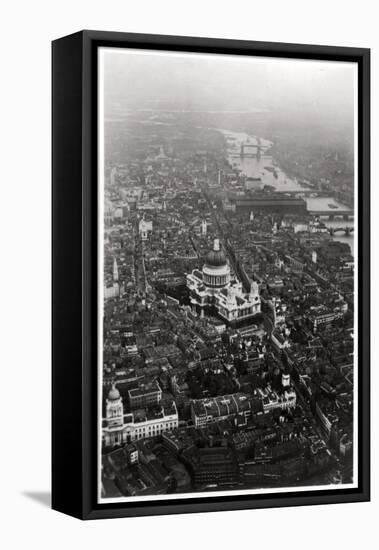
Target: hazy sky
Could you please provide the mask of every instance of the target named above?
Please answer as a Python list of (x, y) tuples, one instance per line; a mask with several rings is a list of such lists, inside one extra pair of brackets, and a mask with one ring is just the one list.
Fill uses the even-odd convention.
[(144, 108), (158, 104), (165, 108), (240, 110), (263, 109), (273, 111), (282, 111), (286, 110), (312, 114), (318, 113), (322, 116), (351, 117), (354, 103), (355, 65), (351, 63), (283, 59), (160, 52), (113, 48), (103, 50), (105, 95), (107, 106), (115, 100), (121, 101), (123, 105), (132, 104), (136, 107)]

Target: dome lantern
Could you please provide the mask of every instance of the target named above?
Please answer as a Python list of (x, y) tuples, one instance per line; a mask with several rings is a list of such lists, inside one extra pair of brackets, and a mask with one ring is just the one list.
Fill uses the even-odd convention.
[(230, 283), (230, 269), (225, 254), (221, 249), (220, 243), (219, 239), (215, 239), (214, 242), (213, 250), (207, 254), (203, 268), (203, 283), (208, 287), (222, 288)]
[(113, 384), (111, 390), (109, 391), (108, 398), (111, 401), (115, 401), (119, 399), (120, 399), (120, 395), (119, 391), (116, 387), (115, 384)]
[(227, 265), (227, 261), (226, 257), (224, 253), (220, 247), (220, 243), (219, 239), (215, 239), (214, 242), (213, 250), (208, 253), (205, 261), (205, 265), (211, 267), (219, 267)]

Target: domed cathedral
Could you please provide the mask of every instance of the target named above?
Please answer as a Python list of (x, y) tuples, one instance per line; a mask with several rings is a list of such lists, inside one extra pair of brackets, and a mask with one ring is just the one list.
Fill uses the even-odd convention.
[(227, 262), (226, 256), (220, 247), (220, 243), (218, 239), (214, 239), (214, 249), (207, 254), (205, 263), (202, 270), (202, 278), (205, 285), (210, 288), (222, 288), (226, 286), (230, 283), (230, 268)]
[(261, 304), (258, 285), (253, 282), (249, 292), (244, 292), (242, 283), (236, 279), (232, 280), (230, 267), (225, 254), (221, 248), (219, 239), (215, 239), (213, 249), (207, 255), (203, 266), (202, 271), (195, 269), (187, 277), (187, 286), (189, 290), (192, 310), (197, 313), (202, 317), (207, 313), (219, 315), (224, 321), (230, 324), (236, 324), (246, 319), (255, 315), (261, 311)]

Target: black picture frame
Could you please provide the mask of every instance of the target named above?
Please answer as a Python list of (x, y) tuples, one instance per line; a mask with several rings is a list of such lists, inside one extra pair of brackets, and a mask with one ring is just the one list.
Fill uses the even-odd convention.
[[(370, 49), (262, 42), (94, 31), (82, 31), (54, 41), (52, 45), (52, 176), (53, 184), (52, 207), (53, 218), (52, 315), (52, 508), (81, 519), (89, 519), (228, 510), (368, 501), (370, 495)], [(280, 57), (325, 60), (352, 61), (358, 63), (358, 169), (359, 191), (358, 201), (359, 225), (359, 313), (358, 448), (359, 464), (358, 489), (348, 489), (211, 497), (114, 504), (97, 504), (96, 495), (97, 473), (97, 348), (96, 344), (97, 322), (97, 51), (100, 46), (138, 48), (157, 50)]]

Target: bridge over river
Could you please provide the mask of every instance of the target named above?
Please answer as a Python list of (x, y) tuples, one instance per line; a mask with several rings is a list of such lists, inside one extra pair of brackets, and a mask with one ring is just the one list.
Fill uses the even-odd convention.
[(347, 236), (354, 232), (354, 226), (347, 226), (345, 227), (329, 227), (328, 229), (331, 236), (332, 234), (332, 236), (338, 233), (343, 233)]
[(337, 218), (342, 218), (345, 220), (354, 219), (354, 210), (350, 209), (343, 210), (341, 209), (337, 209), (333, 211), (329, 209), (319, 210), (313, 210), (308, 207), (308, 212), (310, 215), (317, 216), (326, 216), (330, 219), (328, 220), (333, 220)]

